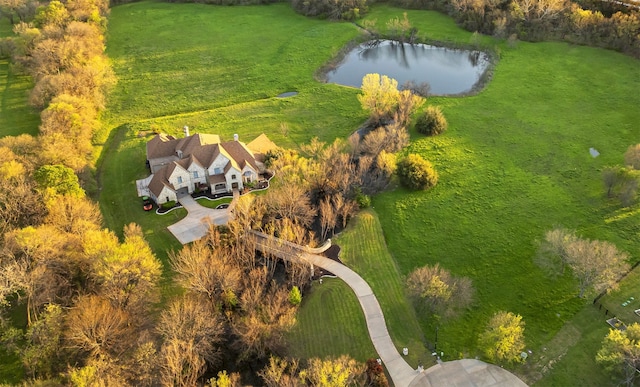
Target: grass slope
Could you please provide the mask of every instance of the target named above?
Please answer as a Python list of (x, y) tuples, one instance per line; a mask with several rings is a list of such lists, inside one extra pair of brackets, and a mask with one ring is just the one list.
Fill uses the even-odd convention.
[[(520, 44), (516, 49), (504, 50), (491, 83), (480, 95), (464, 98), (432, 98), (428, 103), (440, 105), (449, 121), (449, 131), (440, 137), (424, 138), (414, 133), (408, 152), (420, 154), (434, 163), (440, 174), (440, 184), (430, 192), (408, 192), (401, 189), (378, 196), (374, 200), (389, 245), (403, 274), (425, 264), (439, 262), (454, 273), (471, 277), (477, 290), (477, 306), (461, 320), (440, 326), (442, 346), (457, 354), (477, 355), (475, 338), (491, 315), (498, 310), (509, 310), (524, 316), (528, 346), (536, 349), (548, 340), (585, 305), (575, 297), (576, 284), (570, 277), (548, 280), (533, 263), (537, 240), (541, 239), (545, 231), (557, 225), (576, 229), (586, 237), (609, 240), (630, 253), (634, 261), (638, 260), (638, 212), (634, 208), (623, 210), (603, 198), (601, 171), (607, 165), (620, 164), (626, 147), (638, 141), (640, 116), (639, 106), (640, 68), (636, 60), (608, 51), (556, 43)], [(599, 149), (601, 156), (594, 159), (588, 154), (590, 146)]]
[[(107, 52), (112, 59), (119, 83), (110, 100), (107, 120), (117, 126), (126, 122), (138, 122), (151, 129), (173, 132), (186, 125), (199, 132), (215, 132), (228, 137), (237, 132), (241, 137), (251, 139), (261, 132), (268, 132), (276, 143), (290, 146), (307, 141), (314, 136), (327, 140), (344, 135), (355, 129), (365, 118), (355, 97), (357, 90), (319, 83), (314, 80), (314, 72), (347, 42), (361, 34), (354, 25), (347, 23), (329, 23), (296, 15), (287, 4), (277, 4), (267, 7), (217, 7), (198, 4), (136, 3), (114, 7), (111, 14), (108, 36)], [(300, 94), (292, 98), (276, 99), (277, 94), (295, 90)], [(289, 128), (286, 136), (279, 128), (285, 122)]]
[(297, 323), (287, 337), (288, 351), (289, 355), (296, 358), (306, 359), (314, 357), (321, 358), (346, 354), (359, 361), (363, 362), (372, 357), (377, 357), (374, 347), (369, 338), (364, 317), (359, 303), (353, 291), (340, 279), (324, 278), (322, 284), (314, 283), (311, 291), (303, 296), (303, 302), (297, 316)]
[(433, 360), (426, 349), (424, 337), (412, 306), (404, 291), (404, 280), (393, 258), (389, 252), (385, 243), (379, 219), (375, 212), (371, 210), (362, 210), (350, 224), (348, 228), (335, 239), (335, 243), (341, 246), (341, 260), (365, 279), (370, 285), (382, 308), (389, 331), (397, 348), (408, 347), (410, 356), (406, 359), (415, 367), (419, 364), (428, 364)]
[[(407, 347), (409, 351), (408, 362), (416, 368), (418, 364), (429, 365), (434, 361), (426, 349), (421, 329), (412, 306), (404, 293), (403, 280), (385, 244), (380, 224), (375, 212), (367, 210), (360, 213), (356, 218), (333, 242), (342, 248), (340, 256), (343, 263), (361, 275), (370, 285), (382, 308), (388, 329), (397, 348)], [(351, 289), (344, 284), (335, 284), (335, 280), (324, 279), (323, 284), (314, 283), (311, 293), (305, 296), (305, 300), (298, 317), (299, 321), (289, 339), (289, 346), (294, 356), (305, 358), (346, 353), (359, 360), (376, 357), (370, 341), (360, 306)]]
[[(15, 73), (11, 67), (8, 59), (0, 59), (0, 137), (7, 136), (16, 136), (24, 133), (34, 135), (38, 134), (39, 116), (27, 103), (28, 93), (33, 86), (29, 77)], [(12, 32), (11, 26), (7, 18), (0, 18), (0, 38), (11, 36)]]

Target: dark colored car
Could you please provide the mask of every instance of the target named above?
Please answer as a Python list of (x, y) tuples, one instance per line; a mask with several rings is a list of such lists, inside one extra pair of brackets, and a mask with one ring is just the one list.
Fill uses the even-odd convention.
[(147, 196), (144, 196), (142, 197), (143, 201), (143, 208), (145, 211), (149, 211), (153, 209), (153, 203), (151, 199)]

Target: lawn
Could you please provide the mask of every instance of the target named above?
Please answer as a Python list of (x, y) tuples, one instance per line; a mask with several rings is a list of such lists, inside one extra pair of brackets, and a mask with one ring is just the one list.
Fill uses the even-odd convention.
[[(386, 246), (378, 218), (374, 211), (362, 211), (357, 217), (333, 242), (341, 247), (340, 259), (349, 267), (361, 275), (371, 286), (383, 310), (388, 329), (397, 348), (409, 348), (409, 355), (406, 359), (414, 368), (420, 364), (428, 366), (434, 363), (412, 306), (404, 293), (403, 282), (395, 263)], [(351, 289), (343, 283), (325, 279), (322, 284), (315, 282), (310, 294), (305, 296), (304, 303), (298, 318), (299, 321), (290, 337), (289, 347), (294, 355), (299, 357), (322, 356), (344, 352), (359, 360), (365, 360), (374, 356), (360, 307)]]
[[(215, 7), (199, 4), (144, 3), (119, 5), (112, 9), (108, 34), (107, 53), (112, 59), (119, 83), (111, 96), (105, 120), (108, 130), (127, 122), (135, 122), (149, 129), (177, 133), (186, 124), (195, 132), (218, 133), (229, 139), (235, 132), (243, 139), (251, 140), (261, 132), (268, 133), (277, 144), (291, 146), (306, 142), (316, 135), (325, 140), (342, 137), (354, 130), (366, 117), (355, 97), (358, 90), (318, 83), (314, 78), (314, 72), (346, 43), (360, 34), (356, 26), (349, 23), (329, 23), (296, 15), (286, 3), (265, 7)], [(280, 93), (297, 90), (298, 96), (287, 98), (276, 98)], [(287, 130), (281, 128), (284, 122)]]
[(315, 282), (310, 293), (303, 295), (303, 301), (297, 316), (297, 323), (288, 335), (287, 344), (289, 355), (296, 358), (303, 358), (337, 356), (346, 354), (359, 361), (363, 362), (370, 358), (377, 357), (375, 350), (368, 336), (366, 324), (360, 305), (353, 291), (341, 280), (337, 279), (325, 278), (322, 284)]
[[(16, 136), (25, 133), (34, 135), (38, 134), (39, 114), (29, 106), (27, 102), (29, 92), (33, 85), (29, 77), (17, 73), (9, 64), (9, 59), (0, 59), (0, 137), (7, 136)], [(4, 18), (0, 18), (0, 38), (11, 36), (12, 32), (8, 19)]]
[[(492, 314), (500, 309), (522, 314), (526, 323), (526, 335), (529, 348), (537, 351), (556, 334), (565, 323), (590, 324), (574, 320), (589, 301), (576, 299), (576, 283), (568, 276), (555, 280), (546, 277), (533, 263), (538, 242), (547, 230), (559, 225), (574, 229), (585, 237), (609, 240), (638, 260), (638, 207), (623, 209), (604, 198), (601, 171), (604, 166), (620, 164), (626, 147), (638, 141), (640, 70), (638, 61), (612, 52), (557, 43), (519, 43), (516, 48), (503, 50), (492, 81), (480, 95), (463, 98), (431, 98), (429, 103), (441, 106), (449, 122), (449, 131), (439, 137), (425, 138), (413, 132), (409, 152), (420, 154), (433, 162), (440, 174), (439, 186), (428, 192), (410, 192), (400, 189), (377, 196), (374, 205), (380, 216), (386, 239), (402, 273), (407, 274), (416, 267), (437, 262), (454, 273), (472, 278), (477, 292), (476, 307), (461, 319), (440, 326), (439, 345), (458, 355), (477, 356), (476, 338)], [(584, 372), (574, 372), (587, 379), (597, 371), (592, 362), (583, 364)], [(425, 332), (434, 329), (427, 316), (422, 316)], [(595, 147), (602, 155), (594, 159), (589, 154), (589, 147)]]
[[(638, 61), (613, 52), (558, 43), (519, 43), (512, 47), (484, 36), (482, 44), (495, 48), (501, 58), (486, 89), (476, 96), (461, 98), (429, 98), (429, 103), (441, 106), (449, 122), (449, 132), (432, 139), (413, 134), (409, 151), (431, 159), (440, 173), (440, 184), (430, 192), (409, 192), (400, 188), (375, 197), (373, 201), (384, 235), (378, 242), (344, 238), (345, 261), (368, 280), (378, 296), (388, 285), (400, 303), (382, 299), (383, 308), (390, 308), (389, 325), (395, 340), (417, 348), (432, 337), (436, 327), (429, 315), (417, 314), (420, 329), (393, 321), (411, 310), (401, 292), (401, 278), (417, 267), (438, 262), (457, 275), (470, 276), (477, 292), (474, 308), (459, 319), (439, 322), (438, 348), (445, 352), (445, 360), (480, 355), (475, 340), (494, 311), (506, 309), (524, 316), (528, 346), (534, 353), (532, 362), (543, 364), (543, 347), (554, 352), (554, 365), (532, 378), (547, 386), (570, 379), (585, 386), (604, 377), (592, 359), (606, 329), (591, 301), (577, 299), (576, 282), (568, 276), (557, 279), (547, 278), (532, 262), (538, 243), (545, 231), (557, 225), (576, 229), (581, 236), (609, 240), (638, 260), (639, 206), (627, 210), (604, 198), (601, 177), (602, 167), (621, 163), (624, 150), (640, 138), (640, 68)], [(100, 203), (107, 225), (119, 233), (126, 222), (140, 222), (157, 254), (166, 262), (166, 251), (181, 247), (164, 227), (185, 214), (173, 213), (166, 218), (143, 212), (135, 195), (134, 180), (146, 176), (144, 146), (150, 131), (164, 131), (178, 136), (185, 124), (195, 132), (217, 133), (229, 140), (234, 132), (248, 142), (263, 131), (278, 144), (293, 148), (315, 136), (327, 141), (350, 134), (366, 117), (358, 105), (356, 89), (317, 83), (313, 73), (359, 33), (355, 25), (304, 18), (292, 12), (286, 3), (252, 8), (142, 2), (113, 7), (106, 46), (120, 81), (111, 96), (101, 139), (105, 147), (99, 160)], [(361, 312), (342, 284), (328, 281), (305, 297), (298, 330), (292, 336), (300, 355), (341, 354), (353, 343), (353, 356), (360, 359), (371, 356)], [(450, 19), (434, 12), (407, 11), (408, 17), (425, 39), (464, 43), (473, 41), (473, 35), (458, 28)], [(405, 11), (385, 6), (373, 6), (370, 16), (382, 24)], [(348, 319), (347, 334), (328, 341), (326, 329), (337, 330)], [(395, 261), (392, 271), (370, 269), (380, 256), (380, 263)], [(274, 96), (286, 91), (299, 91), (299, 96), (281, 99)], [(597, 159), (588, 155), (591, 146), (601, 153)], [(516, 371), (536, 373), (523, 368)]]

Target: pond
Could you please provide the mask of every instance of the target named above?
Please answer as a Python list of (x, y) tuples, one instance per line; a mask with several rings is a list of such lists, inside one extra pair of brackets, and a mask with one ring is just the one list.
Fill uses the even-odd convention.
[(423, 44), (412, 44), (386, 40), (365, 42), (349, 52), (337, 67), (327, 73), (327, 82), (360, 88), (364, 75), (371, 73), (378, 73), (397, 80), (399, 87), (410, 81), (417, 85), (429, 84), (429, 95), (452, 95), (468, 93), (476, 86), (489, 66), (490, 62), (489, 56), (484, 52), (440, 47)]

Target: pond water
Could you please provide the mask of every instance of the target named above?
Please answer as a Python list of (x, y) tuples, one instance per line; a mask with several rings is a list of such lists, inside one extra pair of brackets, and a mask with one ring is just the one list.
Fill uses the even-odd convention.
[(402, 43), (395, 41), (382, 40), (368, 42), (358, 46), (349, 52), (337, 67), (327, 73), (327, 82), (360, 88), (364, 75), (371, 73), (378, 73), (397, 80), (399, 87), (411, 80), (416, 86), (425, 83), (429, 84), (429, 94), (436, 95), (452, 95), (465, 93), (471, 91), (488, 67), (490, 62), (488, 55), (484, 52), (440, 47), (422, 44), (414, 44)]

